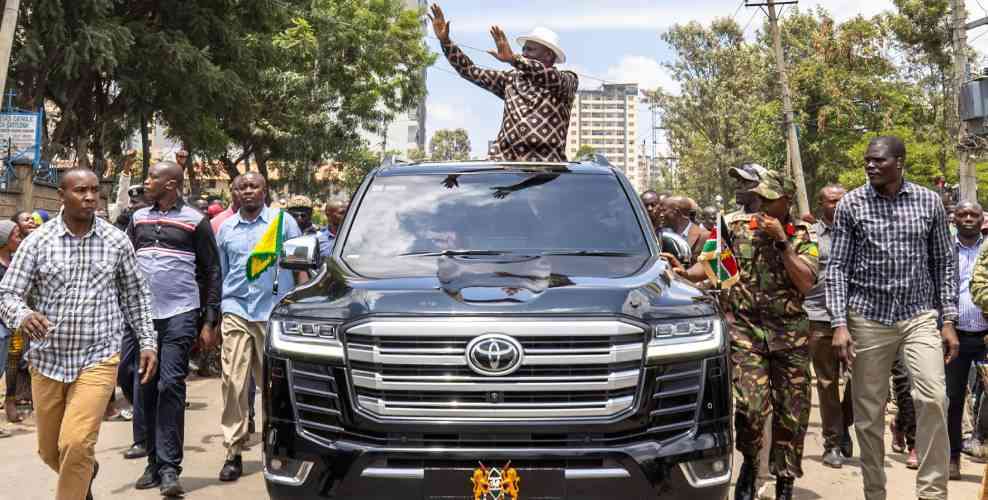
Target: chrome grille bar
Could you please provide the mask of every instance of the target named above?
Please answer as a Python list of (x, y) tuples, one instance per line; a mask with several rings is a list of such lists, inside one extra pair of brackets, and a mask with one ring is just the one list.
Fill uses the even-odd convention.
[[(645, 354), (645, 331), (637, 326), (615, 320), (516, 320), (432, 318), (409, 320), (375, 320), (355, 326), (343, 332), (349, 379), (356, 409), (386, 419), (557, 419), (597, 417), (611, 417), (634, 407), (643, 372), (641, 364)], [(518, 344), (523, 352), (518, 371), (501, 376), (486, 375), (468, 360), (467, 346), (477, 337), (496, 333)]]

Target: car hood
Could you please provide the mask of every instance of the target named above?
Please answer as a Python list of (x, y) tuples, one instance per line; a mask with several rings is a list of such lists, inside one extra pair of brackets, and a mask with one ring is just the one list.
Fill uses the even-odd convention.
[(335, 259), (328, 259), (322, 272), (311, 282), (289, 293), (276, 309), (273, 315), (348, 321), (371, 315), (398, 316), (476, 315), (488, 316), (529, 315), (596, 316), (624, 316), (645, 321), (673, 317), (690, 317), (716, 314), (717, 310), (713, 300), (692, 286), (675, 277), (663, 259), (649, 256), (611, 257), (582, 256), (453, 256), (423, 257), (438, 259), (435, 273), (427, 276), (374, 279), (358, 276)]

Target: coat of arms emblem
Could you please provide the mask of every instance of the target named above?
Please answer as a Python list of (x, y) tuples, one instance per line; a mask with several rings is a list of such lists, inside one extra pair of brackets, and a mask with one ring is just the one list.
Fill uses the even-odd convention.
[(520, 477), (516, 469), (511, 467), (511, 462), (509, 461), (503, 468), (486, 467), (483, 463), (479, 463), (479, 468), (475, 469), (472, 476), (474, 500), (518, 500)]

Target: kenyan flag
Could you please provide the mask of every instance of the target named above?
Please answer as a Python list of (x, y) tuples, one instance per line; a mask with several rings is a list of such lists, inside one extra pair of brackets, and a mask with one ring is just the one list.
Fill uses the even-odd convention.
[(733, 245), (731, 235), (724, 222), (722, 215), (718, 215), (718, 225), (711, 232), (709, 238), (705, 243), (698, 260), (702, 262), (709, 280), (720, 288), (725, 289), (734, 285), (739, 279), (739, 271), (737, 263), (731, 249)]

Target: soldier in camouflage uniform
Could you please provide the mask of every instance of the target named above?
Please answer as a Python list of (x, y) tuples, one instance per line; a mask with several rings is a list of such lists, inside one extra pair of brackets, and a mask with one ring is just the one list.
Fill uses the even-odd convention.
[(730, 224), (737, 220), (742, 220), (748, 221), (752, 214), (756, 213), (759, 209), (760, 198), (750, 191), (757, 186), (762, 177), (768, 171), (762, 166), (755, 163), (745, 163), (738, 167), (729, 169), (729, 174), (736, 182), (736, 188), (735, 195), (736, 203), (740, 206), (739, 210), (730, 213), (724, 216), (725, 223)]
[[(793, 182), (778, 172), (765, 171), (759, 183), (749, 191), (758, 196), (761, 212), (744, 217), (736, 215), (727, 223), (740, 273), (739, 282), (720, 298), (732, 327), (732, 357), (734, 384), (736, 446), (745, 458), (735, 488), (735, 500), (753, 500), (764, 426), (769, 413), (773, 412), (770, 470), (776, 477), (776, 499), (791, 500), (794, 479), (802, 476), (801, 461), (810, 408), (810, 395), (808, 319), (802, 305), (804, 295), (814, 284), (817, 272), (818, 249), (809, 225), (790, 216), (790, 201), (796, 192)], [(698, 265), (679, 274), (693, 281), (702, 280), (703, 268)]]

